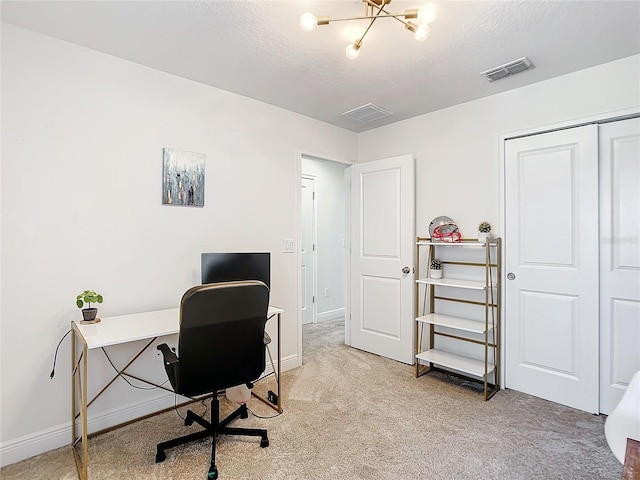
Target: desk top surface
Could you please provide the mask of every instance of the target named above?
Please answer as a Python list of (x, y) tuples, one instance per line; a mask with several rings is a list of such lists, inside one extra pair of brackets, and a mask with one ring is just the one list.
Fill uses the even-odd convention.
[[(100, 322), (93, 324), (83, 324), (78, 320), (73, 321), (75, 329), (85, 339), (88, 349), (92, 349), (162, 336), (179, 333), (180, 313), (180, 308), (168, 309), (102, 318)], [(267, 314), (267, 318), (284, 312), (283, 309), (269, 305)]]

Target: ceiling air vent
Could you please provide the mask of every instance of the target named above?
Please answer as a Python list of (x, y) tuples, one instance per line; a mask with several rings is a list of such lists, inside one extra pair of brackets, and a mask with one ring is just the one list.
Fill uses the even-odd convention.
[(348, 111), (343, 113), (342, 115), (351, 119), (364, 123), (366, 123), (383, 118), (392, 114), (392, 113), (381, 107), (371, 103), (369, 103), (364, 105)]
[(504, 78), (508, 76), (516, 74), (529, 69), (534, 68), (534, 66), (527, 57), (523, 57), (516, 60), (488, 70), (481, 72), (487, 79), (490, 82)]

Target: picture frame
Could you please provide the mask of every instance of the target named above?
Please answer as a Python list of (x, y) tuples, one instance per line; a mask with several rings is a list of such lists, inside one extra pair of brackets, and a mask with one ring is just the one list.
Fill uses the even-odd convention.
[(205, 165), (206, 156), (204, 154), (164, 147), (163, 153), (162, 205), (192, 206), (199, 207), (204, 207)]

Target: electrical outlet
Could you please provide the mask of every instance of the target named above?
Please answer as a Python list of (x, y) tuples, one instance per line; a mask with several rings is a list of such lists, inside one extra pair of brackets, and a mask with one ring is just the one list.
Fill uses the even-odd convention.
[(330, 297), (330, 288), (328, 287), (326, 288), (325, 289), (325, 297)]

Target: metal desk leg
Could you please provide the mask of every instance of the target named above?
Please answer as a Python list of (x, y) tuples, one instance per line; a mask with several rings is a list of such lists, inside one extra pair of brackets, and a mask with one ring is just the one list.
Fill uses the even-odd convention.
[(278, 350), (276, 366), (273, 361), (270, 350), (267, 345), (267, 351), (273, 371), (276, 376), (277, 394), (277, 404), (275, 405), (267, 399), (252, 391), (252, 395), (254, 396), (281, 414), (282, 410), (281, 380), (281, 313), (276, 313), (277, 317), (277, 348)]
[(277, 406), (277, 410), (280, 414), (282, 411), (282, 403), (281, 380), (281, 313), (277, 313), (277, 347), (278, 345), (277, 368), (278, 372), (276, 381), (277, 383), (278, 397)]
[[(88, 390), (87, 381), (87, 344), (77, 330), (75, 322), (72, 322), (72, 374), (72, 447), (79, 476), (81, 480), (87, 480), (88, 476), (87, 407), (87, 394)], [(77, 343), (79, 340), (82, 344), (82, 351), (78, 359)], [(80, 433), (78, 436), (77, 425), (77, 420), (80, 416)]]

